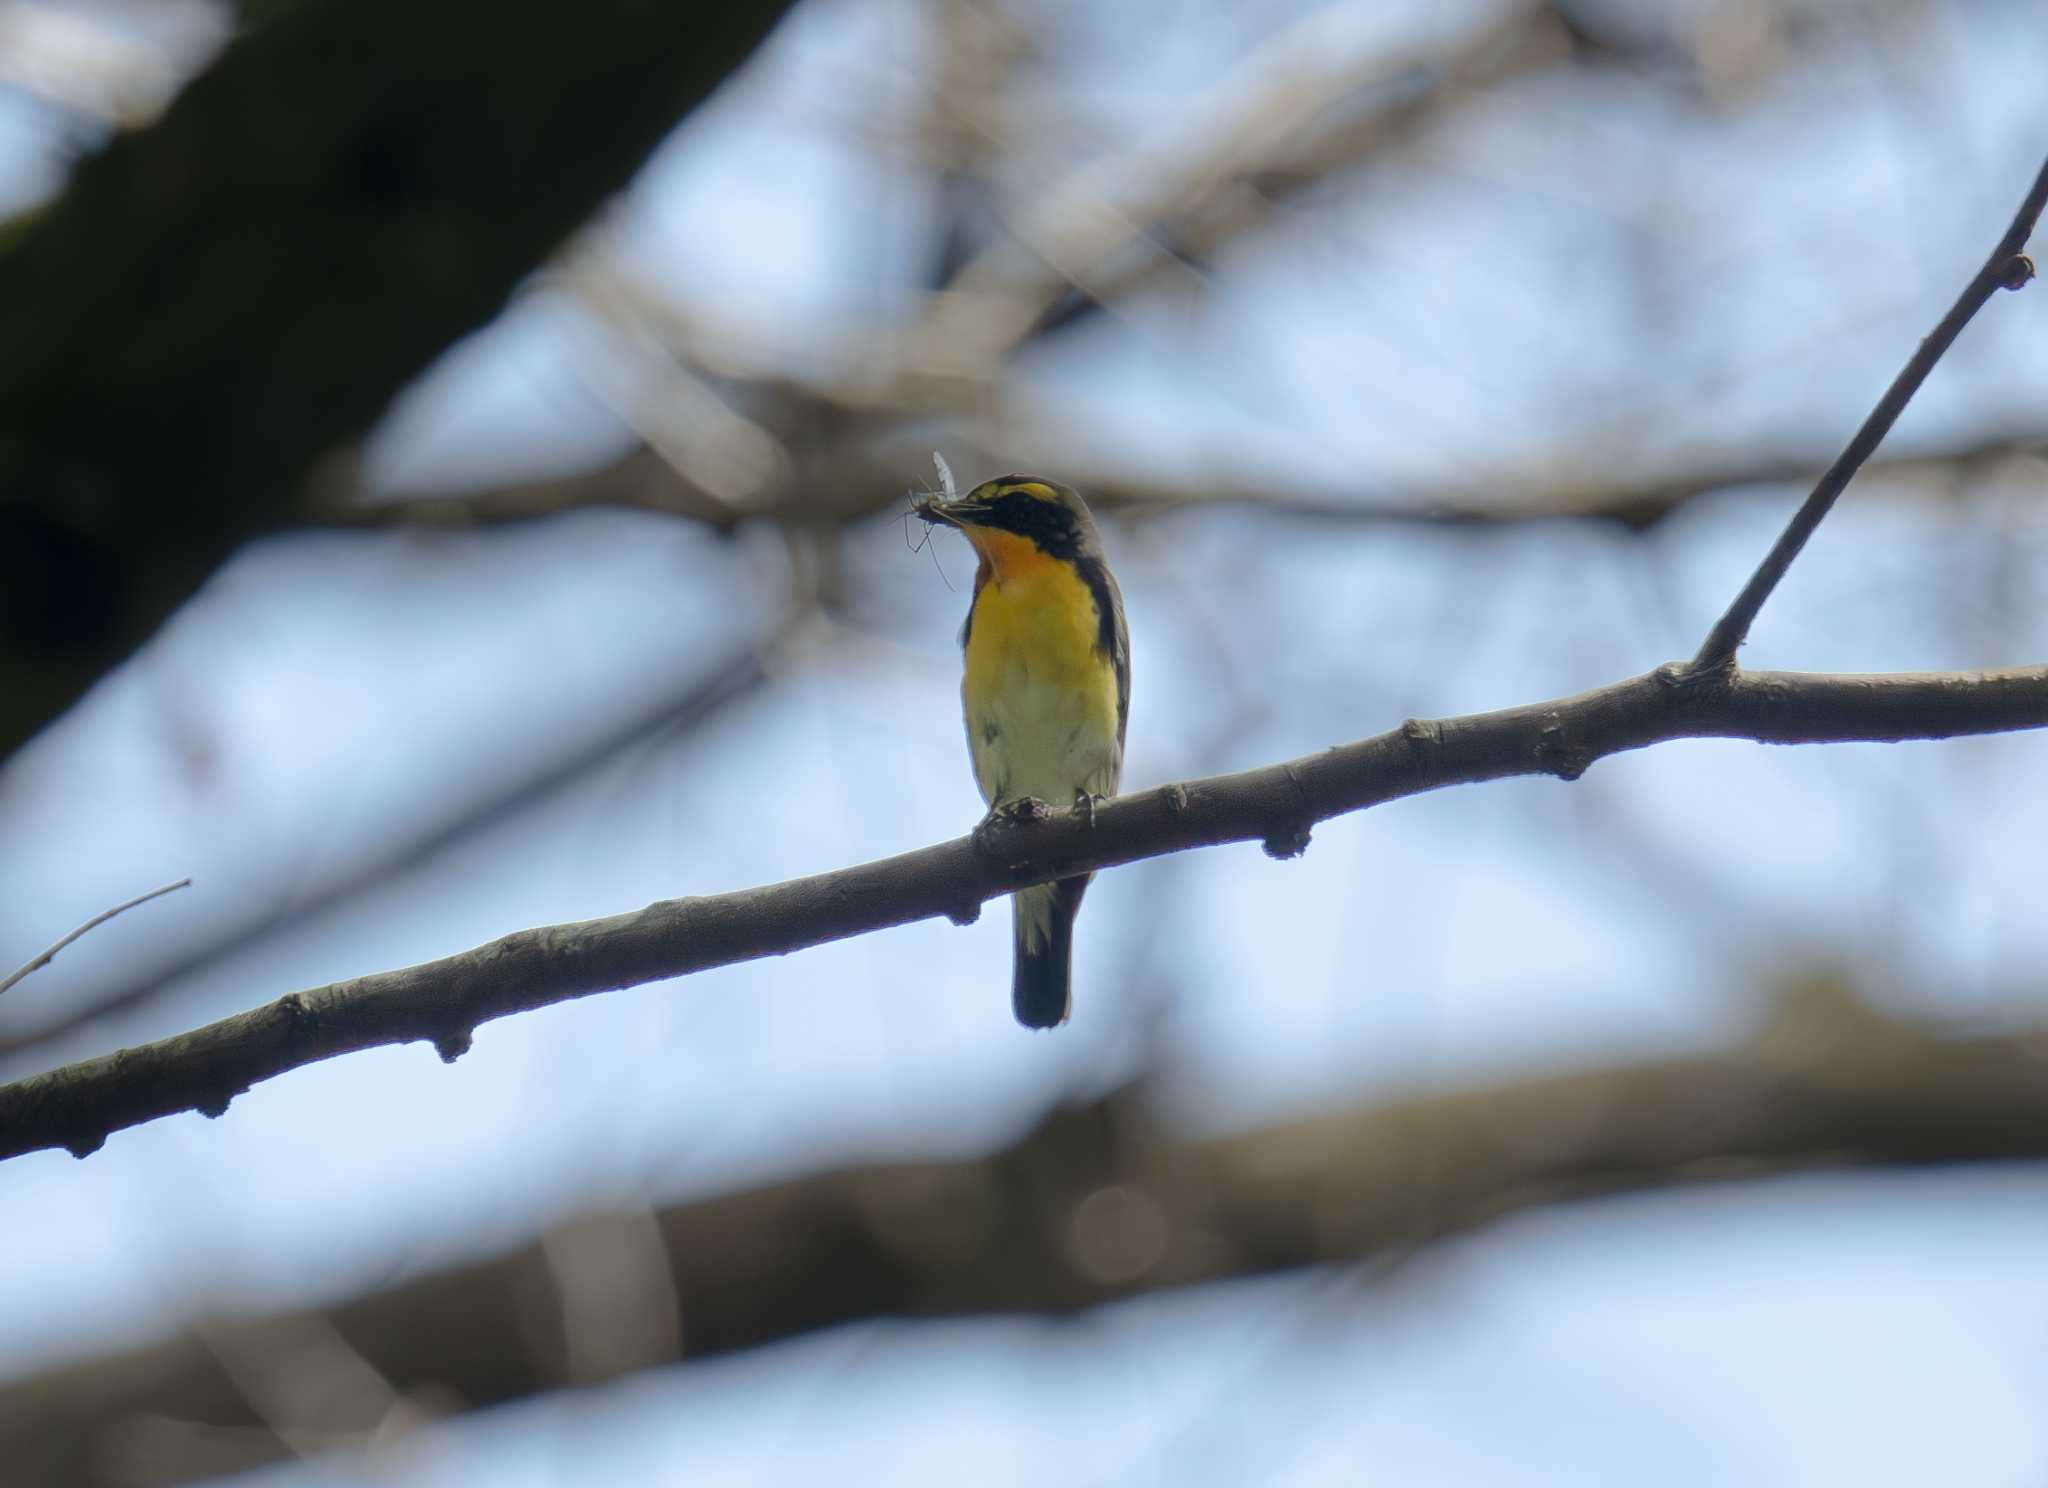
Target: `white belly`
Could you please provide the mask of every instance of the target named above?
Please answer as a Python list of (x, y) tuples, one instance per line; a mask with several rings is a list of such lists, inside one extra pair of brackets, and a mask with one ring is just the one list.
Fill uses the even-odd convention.
[(1077, 792), (1109, 797), (1117, 790), (1121, 763), (1113, 712), (1105, 713), (1101, 699), (1076, 690), (1069, 681), (1061, 685), (1038, 681), (1022, 666), (1010, 668), (1001, 683), (979, 699), (967, 700), (966, 719), (975, 774), (982, 797), (990, 805), (1032, 796), (1056, 806), (1070, 806)]

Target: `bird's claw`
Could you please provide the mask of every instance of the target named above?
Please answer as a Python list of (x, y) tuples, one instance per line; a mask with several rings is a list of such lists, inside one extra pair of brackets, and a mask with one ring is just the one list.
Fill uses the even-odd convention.
[(993, 835), (1004, 828), (1046, 820), (1053, 814), (1051, 806), (1039, 798), (1026, 796), (1000, 802), (991, 807), (972, 833), (973, 840), (982, 851), (993, 853)]
[(1084, 818), (1087, 827), (1091, 830), (1095, 827), (1097, 807), (1104, 798), (1091, 793), (1084, 788), (1075, 790), (1073, 810)]

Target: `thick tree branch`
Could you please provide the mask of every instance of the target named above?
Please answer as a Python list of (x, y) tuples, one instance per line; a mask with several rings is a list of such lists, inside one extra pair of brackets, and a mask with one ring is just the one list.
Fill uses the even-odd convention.
[(2022, 253), (2048, 201), (2048, 160), (2044, 163), (2004, 235), (1946, 314), (1916, 350), (1860, 428), (1814, 488), (1733, 603), (1709, 633), (1693, 663), (1702, 671), (1730, 665), (1760, 610), (1846, 486), (1873, 453), (1943, 355), (1972, 318), (1999, 289), (2020, 290), (2034, 275), (2034, 264)]
[(786, 9), (788, 0), (699, 7), (607, 0), (576, 6), (398, 0), (301, 0), (268, 6), (150, 129), (119, 138), (79, 166), (67, 192), (0, 247), (0, 758), (54, 717), (142, 641), (243, 541), (286, 520), (297, 479), (321, 454), (360, 434), (394, 391), (457, 337), (492, 317), (523, 276), (628, 180), (666, 131), (738, 67)]
[[(747, 1349), (862, 1319), (1068, 1313), (1139, 1293), (1409, 1251), (1534, 1207), (1642, 1190), (1846, 1167), (2048, 1158), (2048, 1085), (2040, 1036), (1950, 1037), (1883, 1017), (1835, 987), (1817, 983), (1786, 998), (1755, 1037), (1713, 1053), (1474, 1084), (1209, 1141), (1183, 1142), (1155, 1129), (1137, 1092), (1055, 1115), (1009, 1150), (969, 1161), (853, 1168), (685, 1204), (664, 1211), (586, 1215), (503, 1253), (314, 1310), (255, 1318), (215, 1317), (168, 1340), (0, 1387), (0, 1458), (21, 1481), (112, 1488), (139, 1462), (160, 1482), (221, 1474), (285, 1455), (296, 1442), (358, 1447), (390, 1434), (394, 1417), (487, 1406), (670, 1362)], [(250, 1375), (267, 1380), (283, 1415), (246, 1387)]]
[(480, 1022), (581, 996), (790, 951), (942, 914), (967, 922), (987, 898), (1046, 879), (1202, 846), (1254, 839), (1280, 858), (1303, 852), (1318, 821), (1452, 784), (1545, 773), (1572, 780), (1602, 756), (1682, 737), (1743, 738), (1770, 743), (1923, 739), (2048, 726), (2048, 666), (1971, 673), (1828, 676), (1791, 673), (1699, 674), (1678, 664), (1568, 699), (1436, 721), (1413, 720), (1385, 734), (1257, 770), (1160, 787), (1106, 803), (1092, 824), (1067, 811), (863, 865), (736, 893), (659, 902), (625, 915), (519, 931), (458, 956), (297, 993), (187, 1033), (0, 1086), (0, 1159), (55, 1146), (86, 1156), (114, 1131), (187, 1109), (217, 1116), (250, 1085), (311, 1062), (378, 1045), (429, 1040), (450, 1061), (465, 1051)]

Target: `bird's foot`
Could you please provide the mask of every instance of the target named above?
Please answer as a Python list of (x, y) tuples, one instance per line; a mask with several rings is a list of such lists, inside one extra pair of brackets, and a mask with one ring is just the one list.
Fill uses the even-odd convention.
[(1054, 814), (1052, 809), (1043, 799), (1027, 796), (999, 802), (991, 808), (971, 834), (978, 849), (991, 856), (1002, 857), (993, 842), (995, 834), (1010, 827), (1047, 820)]
[(1046, 820), (1053, 814), (1053, 809), (1042, 799), (1032, 796), (1026, 796), (1000, 803), (989, 811), (989, 818), (1015, 824)]
[(1097, 808), (1106, 797), (1091, 793), (1084, 789), (1077, 789), (1074, 796), (1073, 811), (1083, 817), (1087, 827), (1091, 830), (1095, 827)]

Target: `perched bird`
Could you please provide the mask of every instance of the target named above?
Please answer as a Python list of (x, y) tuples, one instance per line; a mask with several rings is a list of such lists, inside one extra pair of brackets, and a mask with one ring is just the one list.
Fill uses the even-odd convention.
[[(1115, 794), (1120, 780), (1129, 694), (1129, 644), (1120, 591), (1105, 562), (1095, 524), (1080, 496), (1069, 487), (1035, 476), (1010, 475), (986, 482), (962, 497), (934, 498), (917, 506), (918, 516), (960, 529), (979, 554), (971, 605), (960, 635), (964, 655), (963, 708), (974, 775), (992, 816), (1029, 799), (1092, 811), (1095, 800)], [(1013, 894), (1015, 953), (1013, 1005), (1017, 1021), (1030, 1028), (1055, 1028), (1069, 1017), (1072, 921), (1092, 875), (1080, 875)]]

